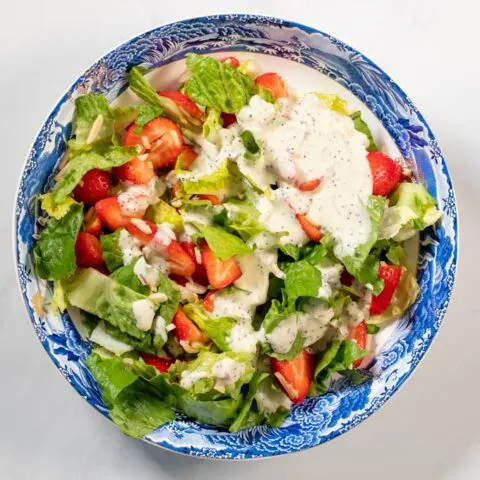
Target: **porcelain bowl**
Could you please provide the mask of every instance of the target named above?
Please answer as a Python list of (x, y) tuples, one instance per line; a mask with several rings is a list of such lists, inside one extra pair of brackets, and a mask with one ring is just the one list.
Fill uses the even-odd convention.
[[(286, 78), (288, 84), (307, 91), (317, 90), (341, 93), (356, 108), (360, 108), (384, 151), (407, 159), (418, 180), (424, 183), (444, 214), (441, 225), (426, 230), (421, 236), (417, 275), (421, 290), (418, 300), (402, 319), (389, 326), (370, 369), (374, 376), (372, 380), (360, 386), (353, 386), (344, 380), (332, 381), (329, 393), (297, 405), (280, 429), (261, 426), (234, 433), (197, 423), (181, 416), (144, 437), (146, 441), (173, 451), (202, 457), (237, 459), (274, 456), (302, 450), (319, 445), (353, 428), (381, 407), (398, 389), (415, 369), (430, 346), (442, 322), (452, 292), (457, 262), (457, 222), (455, 197), (446, 164), (429, 126), (408, 97), (381, 69), (364, 56), (339, 40), (309, 27), (276, 18), (250, 15), (221, 15), (181, 21), (160, 27), (135, 37), (104, 56), (90, 68), (69, 88), (43, 124), (28, 155), (20, 181), (15, 206), (14, 247), (20, 288), (31, 321), (40, 341), (56, 366), (78, 393), (103, 415), (108, 416), (108, 410), (102, 399), (98, 386), (83, 363), (92, 346), (82, 340), (66, 313), (59, 317), (50, 311), (48, 303), (52, 286), (36, 276), (30, 254), (39, 225), (38, 194), (51, 187), (55, 170), (65, 150), (70, 131), (75, 97), (88, 92), (101, 92), (112, 102), (125, 91), (127, 80), (126, 73), (131, 66), (141, 64), (147, 67), (164, 67), (156, 82), (168, 82), (183, 69), (183, 59), (188, 52), (228, 56), (225, 52), (232, 52), (240, 57), (258, 59), (263, 71), (276, 70)], [(60, 421), (60, 415), (50, 421)]]

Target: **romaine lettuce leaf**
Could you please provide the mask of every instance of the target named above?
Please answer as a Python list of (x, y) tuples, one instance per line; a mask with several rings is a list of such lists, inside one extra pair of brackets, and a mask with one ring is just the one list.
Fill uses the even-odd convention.
[(349, 115), (349, 112), (347, 102), (343, 98), (336, 94), (322, 93), (316, 93), (316, 95), (326, 107), (338, 113), (345, 115)]
[(268, 373), (264, 372), (258, 372), (257, 370), (250, 381), (248, 393), (244, 401), (241, 409), (236, 419), (231, 425), (229, 429), (230, 432), (236, 432), (241, 429), (245, 427), (248, 420), (249, 414), (252, 409), (252, 405), (259, 386), (269, 375)]
[(367, 124), (363, 119), (360, 111), (355, 111), (350, 116), (354, 123), (354, 126), (356, 130), (366, 135), (369, 141), (369, 146), (368, 144), (367, 150), (370, 152), (378, 151), (376, 144), (369, 128)]
[(67, 197), (62, 203), (58, 204), (53, 201), (52, 194), (53, 193), (49, 192), (40, 196), (41, 204), (42, 209), (51, 217), (58, 219), (62, 218), (69, 210), (72, 205), (78, 203), (71, 197)]
[(140, 105), (138, 108), (138, 115), (136, 119), (136, 127), (133, 133), (140, 134), (143, 128), (147, 123), (156, 118), (161, 116), (163, 113), (163, 108), (155, 105), (145, 104), (147, 105)]
[[(164, 293), (169, 299), (165, 302), (161, 303), (159, 308), (158, 313), (165, 321), (166, 324), (172, 323), (171, 322), (180, 302), (180, 294), (178, 290), (174, 288), (170, 280), (164, 275), (160, 273), (159, 278), (159, 283), (157, 287), (157, 293)], [(158, 346), (157, 342), (155, 346)]]
[(225, 161), (217, 171), (194, 179), (194, 180), (188, 178), (184, 179), (181, 178), (182, 188), (187, 195), (204, 194), (218, 194), (227, 190), (230, 182), (230, 175), (228, 161)]
[(52, 191), (52, 198), (55, 204), (62, 204), (87, 172), (92, 169), (109, 170), (114, 167), (120, 166), (132, 159), (137, 155), (137, 147), (107, 146), (99, 146), (88, 151), (80, 153), (72, 158), (66, 166), (61, 177), (55, 186)]
[(150, 291), (149, 287), (143, 284), (142, 283), (137, 276), (134, 271), (135, 265), (139, 261), (140, 257), (139, 257), (131, 262), (124, 266), (121, 266), (113, 271), (110, 276), (111, 279), (143, 295), (148, 295)]
[(189, 53), (186, 60), (187, 68), (192, 74), (183, 87), (186, 95), (196, 102), (207, 107), (213, 108), (221, 112), (232, 113), (238, 113), (242, 107), (248, 103), (253, 91), (253, 80), (248, 76), (242, 73), (235, 68), (225, 63), (220, 62), (212, 57), (201, 56), (193, 53)]
[(259, 95), (263, 100), (269, 103), (274, 104), (275, 102), (275, 98), (270, 91), (264, 88), (259, 85), (256, 85), (254, 89), (254, 93), (255, 95)]
[(53, 283), (53, 294), (51, 302), (52, 310), (61, 312), (65, 311), (68, 306), (68, 301), (66, 297), (65, 292), (60, 281), (56, 279)]
[(136, 121), (139, 111), (139, 105), (130, 105), (126, 106), (111, 107), (111, 110), (114, 121), (114, 128), (116, 133), (120, 134), (130, 125)]
[(371, 250), (378, 238), (378, 233), (381, 221), (386, 207), (387, 199), (379, 196), (371, 196), (367, 208), (370, 217), (371, 225), (371, 232), (367, 242), (359, 246), (356, 250), (354, 256), (345, 257), (342, 261), (348, 272), (352, 275), (361, 283), (365, 285), (370, 285), (374, 294), (379, 294), (383, 288), (383, 280), (378, 278), (378, 267), (379, 261), (374, 255), (370, 255)]
[(217, 143), (218, 137), (218, 132), (221, 127), (222, 129), (221, 118), (221, 112), (212, 108), (208, 108), (207, 111), (208, 113), (202, 128), (203, 128), (202, 133), (204, 138), (208, 141), (212, 143)]
[(41, 233), (33, 249), (33, 254), (36, 272), (42, 278), (49, 280), (59, 280), (69, 275), (74, 272), (76, 268), (75, 245), (76, 239), (82, 225), (83, 219), (83, 208), (81, 204), (74, 203), (65, 215), (59, 219), (51, 218), (46, 227)]
[(252, 253), (253, 249), (237, 236), (231, 234), (220, 228), (203, 224), (196, 222), (191, 222), (199, 231), (204, 238), (215, 256), (221, 260), (226, 260), (236, 255), (245, 255)]
[(260, 157), (261, 153), (261, 146), (252, 133), (248, 130), (244, 130), (240, 135), (240, 137), (246, 150), (244, 157), (248, 162), (253, 163)]
[(188, 317), (192, 319), (197, 325), (215, 344), (221, 351), (229, 351), (230, 347), (227, 340), (230, 335), (233, 326), (237, 323), (235, 319), (230, 317), (213, 318), (209, 316), (201, 305), (189, 303), (191, 304), (185, 304), (183, 308)]
[(298, 245), (292, 244), (287, 244), (285, 245), (279, 245), (279, 249), (287, 256), (288, 256), (297, 262), (300, 258), (300, 248)]
[(174, 229), (177, 233), (183, 231), (183, 225), (181, 216), (176, 209), (166, 202), (160, 199), (157, 203), (149, 206), (144, 217), (156, 224), (167, 223), (171, 224)]
[(119, 240), (121, 233), (121, 228), (113, 233), (100, 236), (100, 241), (103, 253), (103, 256), (107, 269), (111, 272), (123, 266), (123, 254), (120, 248), (119, 244)]
[(322, 285), (322, 277), (321, 272), (306, 260), (301, 260), (287, 265), (285, 272), (285, 291), (287, 295), (289, 303), (295, 302), (296, 299), (300, 297), (317, 297), (319, 289)]

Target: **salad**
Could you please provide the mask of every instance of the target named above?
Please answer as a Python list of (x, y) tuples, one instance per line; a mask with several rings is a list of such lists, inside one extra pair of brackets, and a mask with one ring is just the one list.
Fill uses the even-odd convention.
[(181, 414), (203, 423), (227, 428), (232, 432), (256, 425), (280, 426), (292, 407), (309, 397), (326, 393), (332, 378), (344, 377), (356, 385), (371, 379), (368, 368), (375, 351), (375, 336), (383, 324), (403, 314), (415, 300), (419, 291), (414, 270), (407, 260), (404, 244), (442, 217), (433, 199), (422, 184), (416, 183), (405, 161), (381, 152), (360, 112), (350, 110), (347, 102), (336, 94), (309, 92), (299, 95), (290, 91), (278, 73), (258, 74), (254, 61), (240, 63), (234, 56), (221, 60), (192, 53), (187, 55), (185, 81), (175, 90), (155, 91), (139, 65), (129, 71), (129, 87), (136, 100), (127, 106), (111, 106), (104, 96), (92, 92), (76, 98), (71, 138), (51, 189), (39, 197), (43, 214), (33, 253), (36, 272), (52, 284), (50, 304), (55, 311), (68, 311), (80, 334), (94, 345), (85, 363), (99, 386), (113, 421), (127, 434), (139, 438)]

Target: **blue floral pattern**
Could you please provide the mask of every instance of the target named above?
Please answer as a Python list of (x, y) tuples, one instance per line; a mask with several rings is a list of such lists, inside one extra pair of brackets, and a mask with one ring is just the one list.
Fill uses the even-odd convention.
[(35, 199), (52, 181), (52, 173), (65, 150), (76, 96), (91, 91), (102, 92), (112, 101), (126, 86), (126, 69), (140, 63), (152, 67), (184, 57), (190, 50), (205, 53), (226, 50), (250, 51), (287, 58), (320, 71), (350, 90), (377, 116), (395, 141), (403, 156), (411, 160), (415, 172), (437, 199), (444, 216), (441, 226), (422, 234), (418, 276), (421, 288), (420, 298), (403, 319), (397, 323), (391, 339), (377, 356), (371, 370), (375, 374), (371, 381), (356, 388), (344, 381), (334, 381), (328, 394), (294, 407), (291, 415), (280, 428), (258, 427), (234, 433), (196, 423), (181, 416), (145, 437), (145, 441), (176, 451), (198, 456), (236, 459), (271, 456), (302, 450), (325, 442), (349, 430), (369, 416), (387, 401), (413, 371), (429, 347), (442, 321), (452, 292), (457, 260), (457, 223), (455, 197), (446, 165), (433, 134), (422, 116), (402, 90), (379, 68), (365, 57), (340, 41), (311, 28), (275, 18), (250, 15), (223, 15), (188, 20), (160, 27), (132, 39), (106, 55), (83, 74), (67, 92), (46, 120), (37, 136), (26, 162), (21, 178), (15, 206), (15, 244), (18, 279), (27, 310), (39, 339), (57, 367), (76, 390), (101, 413), (108, 416), (108, 410), (103, 402), (97, 385), (83, 363), (91, 346), (81, 339), (68, 316), (34, 310), (31, 301), (36, 294), (47, 297), (49, 286), (37, 277), (31, 265), (30, 253), (38, 226)]

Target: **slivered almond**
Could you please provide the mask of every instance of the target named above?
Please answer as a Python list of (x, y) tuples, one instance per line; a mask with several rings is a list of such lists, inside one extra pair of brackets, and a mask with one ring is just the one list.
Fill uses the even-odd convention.
[(144, 221), (142, 219), (132, 218), (131, 223), (135, 225), (140, 231), (148, 235), (152, 233), (152, 230), (150, 226)]
[(298, 395), (298, 391), (292, 387), (282, 374), (278, 372), (277, 371), (274, 375), (280, 383), (286, 392), (290, 399), (291, 398), (296, 398)]
[(99, 114), (93, 123), (87, 138), (86, 143), (87, 144), (91, 144), (96, 138), (100, 132), (103, 126), (104, 120), (103, 114)]

